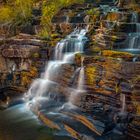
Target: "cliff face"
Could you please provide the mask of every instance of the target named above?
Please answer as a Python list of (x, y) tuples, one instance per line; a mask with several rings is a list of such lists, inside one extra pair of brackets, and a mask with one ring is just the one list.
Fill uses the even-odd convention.
[[(1, 75), (2, 79), (1, 82), (1, 86), (8, 86), (9, 84), (9, 82), (12, 86), (16, 86), (17, 83), (19, 86), (23, 86), (28, 87), (32, 80), (36, 78), (42, 70), (42, 65), (44, 68), (47, 58), (48, 60), (49, 50), (44, 46), (46, 46), (46, 42), (41, 40), (38, 38), (34, 36), (22, 34), (19, 35), (11, 38), (5, 39), (2, 41), (1, 42), (0, 51), (1, 57), (0, 61)], [(45, 55), (42, 54), (46, 53), (45, 54)], [(10, 77), (11, 74), (11, 79)], [(5, 80), (5, 84), (4, 82)]]
[[(140, 73), (139, 70), (140, 64), (139, 62), (135, 62), (135, 63), (131, 61), (127, 58), (125, 58), (126, 60), (123, 59), (125, 55), (124, 53), (123, 58), (121, 58), (107, 57), (102, 56), (90, 57), (85, 57), (84, 63), (86, 67), (85, 73), (85, 79), (86, 83), (85, 87), (88, 91), (89, 95), (86, 95), (90, 97), (91, 97), (91, 100), (94, 102), (98, 101), (97, 102), (111, 105), (117, 107), (117, 106), (121, 108), (121, 104), (120, 97), (121, 93), (126, 95), (126, 103), (128, 106), (127, 110), (131, 112), (139, 114), (139, 104), (139, 97), (138, 92), (139, 88), (138, 83), (139, 85), (139, 77)], [(136, 105), (135, 106), (134, 100), (136, 101)], [(94, 101), (92, 97), (93, 96)]]
[[(57, 65), (54, 72), (52, 68), (52, 74), (49, 80), (53, 81), (53, 83), (47, 90), (51, 93), (55, 94), (58, 98), (63, 98), (69, 101), (71, 94), (73, 97), (71, 102), (75, 105), (78, 106), (81, 111), (91, 114), (96, 111), (104, 115), (110, 111), (112, 122), (117, 124), (116, 120), (114, 119), (116, 114), (122, 113), (122, 111), (133, 116), (133, 120), (128, 124), (129, 132), (129, 136), (137, 134), (137, 126), (139, 129), (140, 101), (140, 97), (139, 93), (140, 87), (140, 58), (139, 54), (135, 55), (131, 53), (116, 51), (116, 49), (125, 49), (129, 47), (130, 42), (127, 44), (120, 44), (128, 41), (128, 33), (136, 32), (135, 34), (139, 33), (139, 28), (138, 30), (135, 21), (136, 15), (138, 23), (140, 18), (138, 7), (126, 7), (126, 4), (120, 5), (120, 7), (112, 7), (112, 2), (107, 6), (90, 3), (73, 5), (69, 7), (61, 9), (52, 20), (51, 30), (51, 34), (50, 38), (41, 38), (34, 35), (20, 34), (16, 36), (4, 39), (4, 36), (0, 41), (0, 86), (2, 87), (13, 86), (24, 87), (26, 92), (34, 80), (44, 74), (45, 68), (48, 64), (48, 61), (53, 59), (52, 56), (54, 53), (56, 44), (68, 34), (77, 29), (88, 27), (88, 31), (87, 36), (89, 40), (85, 46), (84, 53), (79, 53), (75, 54), (74, 62)], [(36, 33), (41, 29), (41, 25), (35, 25)], [(79, 92), (78, 85), (81, 81), (83, 90)], [(80, 75), (81, 69), (85, 71)], [(132, 8), (136, 8), (134, 14)], [(105, 3), (105, 1), (100, 1), (101, 3)], [(132, 41), (136, 41), (135, 37)], [(82, 83), (80, 78), (83, 78)], [(135, 16), (132, 18), (132, 14)], [(81, 118), (80, 121), (84, 121)]]

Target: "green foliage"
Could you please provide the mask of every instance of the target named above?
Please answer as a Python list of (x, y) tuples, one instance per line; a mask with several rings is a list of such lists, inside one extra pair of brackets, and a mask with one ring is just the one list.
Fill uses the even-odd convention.
[(96, 69), (97, 68), (93, 66), (89, 66), (87, 67), (86, 68), (86, 72), (87, 80), (88, 84), (93, 85), (94, 82), (96, 78), (96, 73), (95, 75)]
[(42, 28), (38, 35), (43, 39), (46, 40), (50, 39), (49, 38), (49, 34), (47, 28)]
[(88, 15), (99, 15), (100, 13), (99, 9), (97, 8), (93, 8), (89, 10), (86, 12)]
[(15, 5), (15, 10), (14, 11), (16, 16), (15, 17), (18, 22), (18, 19), (21, 23), (26, 22), (30, 19), (32, 15), (32, 11), (33, 1), (31, 0), (15, 0), (14, 7)]
[(0, 24), (10, 23), (12, 25), (18, 25), (25, 24), (31, 19), (32, 13), (33, 0), (16, 0), (12, 1), (10, 4), (10, 2), (5, 5), (1, 6), (0, 11)]
[(44, 0), (43, 3), (42, 7), (42, 11), (41, 24), (46, 27), (45, 32), (48, 32), (48, 36), (51, 32), (50, 31), (52, 18), (53, 18), (56, 13), (57, 15), (57, 13), (62, 7), (66, 7), (72, 4), (77, 3), (81, 3), (85, 1), (83, 0), (47, 0), (49, 1)]
[(43, 1), (37, 0), (8, 0), (1, 6), (0, 7), (0, 24), (7, 24), (11, 26), (12, 24), (12, 27), (16, 27), (21, 25), (25, 25), (31, 21), (32, 17), (32, 11), (35, 5), (36, 4), (38, 3), (42, 9), (41, 24), (43, 27), (40, 33), (38, 34), (41, 36), (43, 36), (43, 38), (48, 38), (48, 37), (51, 33), (51, 28), (52, 24), (51, 23), (52, 19), (54, 16), (61, 8), (66, 7), (72, 4), (77, 3), (81, 3), (85, 1), (83, 0), (41, 0)]
[(1, 7), (0, 10), (0, 24), (10, 22), (12, 22), (14, 16), (13, 13), (12, 9), (8, 6), (4, 6), (6, 7)]

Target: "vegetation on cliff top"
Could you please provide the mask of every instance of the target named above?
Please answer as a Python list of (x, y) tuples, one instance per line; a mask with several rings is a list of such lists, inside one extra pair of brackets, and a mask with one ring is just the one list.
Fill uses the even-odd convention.
[(10, 2), (10, 1), (0, 7), (0, 24), (13, 24), (17, 25), (24, 24), (30, 20), (32, 15), (33, 1), (34, 0), (16, 0), (12, 2)]
[(45, 26), (41, 32), (41, 36), (48, 36), (50, 32), (51, 28), (51, 24), (52, 18), (53, 18), (56, 13), (57, 15), (57, 13), (61, 8), (66, 7), (75, 3), (82, 3), (85, 1), (83, 0), (53, 0), (49, 1), (43, 1), (42, 8), (42, 14), (41, 21), (41, 25)]
[(31, 23), (33, 16), (33, 10), (38, 4), (39, 9), (41, 12), (41, 18), (40, 16), (41, 23), (40, 23), (43, 27), (40, 34), (42, 36), (48, 36), (50, 32), (51, 23), (52, 19), (54, 16), (61, 8), (66, 7), (72, 4), (77, 3), (81, 3), (85, 1), (83, 0), (42, 0), (44, 1), (36, 0), (16, 0), (12, 1), (10, 0), (6, 0), (8, 1), (3, 1), (3, 2), (0, 7), (0, 26), (4, 26), (3, 25), (15, 27), (28, 24), (29, 23)]

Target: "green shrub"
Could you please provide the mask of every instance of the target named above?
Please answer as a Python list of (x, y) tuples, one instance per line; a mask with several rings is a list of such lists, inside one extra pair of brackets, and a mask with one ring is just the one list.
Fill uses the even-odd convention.
[(31, 19), (32, 15), (33, 0), (14, 0), (16, 1), (12, 1), (10, 4), (10, 2), (2, 6), (1, 5), (0, 12), (0, 24), (4, 24), (6, 23), (17, 26), (18, 25), (26, 24)]
[(66, 7), (72, 4), (77, 3), (81, 3), (85, 1), (83, 0), (47, 0), (49, 1), (44, 0), (42, 6), (42, 14), (41, 21), (41, 25), (46, 26), (47, 26), (46, 30), (48, 31), (48, 34), (51, 34), (51, 30), (50, 27), (51, 29), (51, 24), (52, 18), (53, 18), (55, 14), (57, 14), (60, 9), (64, 7)]

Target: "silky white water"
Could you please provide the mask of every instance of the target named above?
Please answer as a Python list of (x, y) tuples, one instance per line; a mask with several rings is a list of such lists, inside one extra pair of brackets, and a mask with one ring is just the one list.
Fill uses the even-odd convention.
[(131, 22), (133, 23), (137, 23), (138, 21), (138, 13), (134, 12), (132, 14)]
[[(82, 53), (84, 50), (84, 45), (87, 40), (87, 38), (85, 37), (87, 30), (88, 29), (80, 29), (82, 30), (77, 29), (69, 35), (64, 39), (57, 43), (54, 53), (54, 60), (52, 60), (48, 62), (47, 63), (45, 71), (42, 75), (40, 79), (36, 79), (32, 84), (29, 90), (25, 95), (25, 98), (29, 100), (27, 101), (37, 101), (38, 97), (40, 99), (41, 97), (49, 99), (52, 93), (51, 91), (58, 85), (61, 83), (56, 83), (55, 80), (60, 74), (63, 75), (63, 73), (60, 73), (60, 71), (62, 67), (62, 65), (69, 63), (71, 63), (70, 64), (74, 62), (74, 59), (75, 53)], [(84, 80), (84, 69), (83, 65), (82, 65), (79, 72), (78, 85), (76, 88), (76, 90), (83, 90)], [(72, 92), (71, 94), (71, 98), (73, 96)], [(52, 94), (56, 94), (58, 93), (54, 93)], [(68, 102), (70, 102), (69, 100)], [(55, 104), (55, 101), (54, 102)]]
[(140, 34), (138, 33), (130, 33), (128, 37), (128, 43), (126, 44), (127, 46), (127, 48), (132, 49), (140, 49)]
[(78, 79), (78, 83), (77, 90), (79, 91), (83, 91), (84, 89), (83, 85), (84, 85), (85, 71), (84, 65), (83, 64), (84, 58), (82, 58), (81, 62), (81, 66)]
[(136, 23), (136, 32), (140, 34), (140, 23)]
[(122, 99), (120, 99), (122, 103), (121, 113), (124, 113), (125, 112), (126, 104), (126, 99), (125, 94), (121, 94), (120, 97)]

